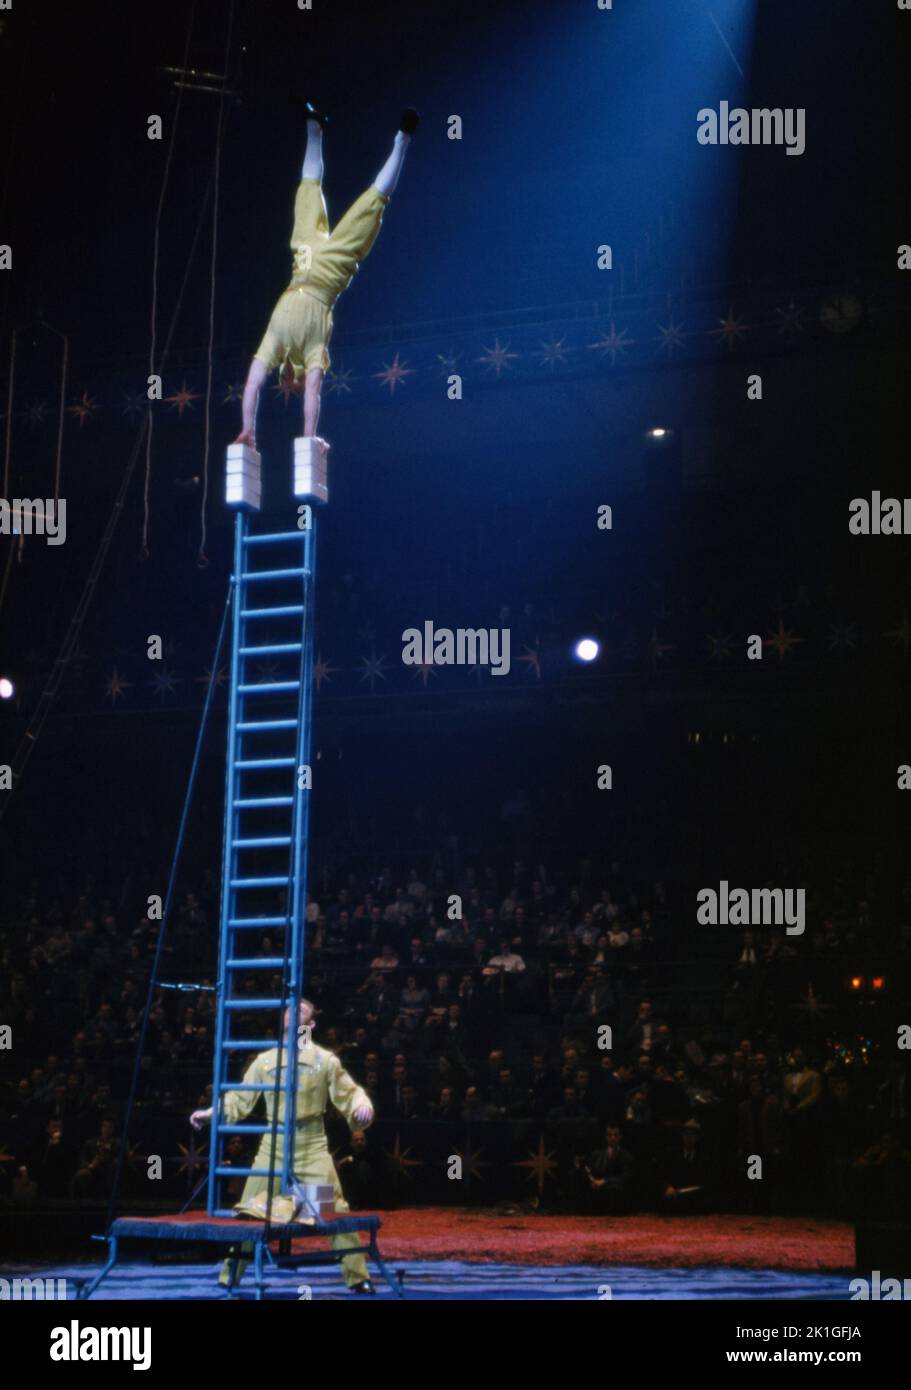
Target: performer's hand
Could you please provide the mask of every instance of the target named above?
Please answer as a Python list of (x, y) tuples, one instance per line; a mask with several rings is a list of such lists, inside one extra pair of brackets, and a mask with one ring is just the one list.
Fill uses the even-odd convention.
[(193, 1111), (190, 1117), (191, 1126), (197, 1130), (201, 1130), (205, 1125), (211, 1121), (213, 1114), (212, 1108)]
[(359, 1106), (353, 1113), (353, 1117), (360, 1126), (365, 1127), (371, 1123), (374, 1117), (374, 1111), (372, 1105), (368, 1104)]

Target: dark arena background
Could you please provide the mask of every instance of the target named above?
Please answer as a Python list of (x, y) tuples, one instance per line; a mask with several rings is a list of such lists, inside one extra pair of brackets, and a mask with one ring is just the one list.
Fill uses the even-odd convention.
[[(92, 1360), (90, 1330), (126, 1299), (130, 1324), (176, 1331), (190, 1299), (205, 1336), (218, 1336), (220, 1301), (257, 1329), (258, 1301), (626, 1300), (637, 1342), (684, 1301), (697, 1365), (756, 1355), (870, 1363), (885, 1343), (880, 1303), (911, 1299), (911, 501), (906, 500), (911, 228), (907, 198), (907, 4), (670, 0), (364, 5), (286, 0), (68, 6), (0, 5), (0, 449), (0, 1298), (68, 1301), (63, 1351), (52, 1339), (60, 1308), (30, 1309), (17, 1324), (44, 1358)], [(408, 152), (374, 246), (336, 306), (318, 430), (304, 428), (304, 370), (268, 375), (232, 505), (225, 495), (249, 363), (289, 277), (292, 214), (308, 133), (322, 140), (331, 227), (395, 150)], [(276, 1081), (232, 1091), (262, 1054), (284, 1055), (282, 1016), (303, 1000), (304, 1040)], [(295, 472), (295, 438), (323, 460), (328, 441), (328, 503)], [(326, 1244), (334, 1221), (365, 1249), (366, 1263)], [(241, 1215), (266, 1155), (264, 1212)], [(286, 618), (249, 619), (254, 594)], [(395, 137), (406, 106), (421, 122)], [(291, 560), (268, 547), (290, 533)]]

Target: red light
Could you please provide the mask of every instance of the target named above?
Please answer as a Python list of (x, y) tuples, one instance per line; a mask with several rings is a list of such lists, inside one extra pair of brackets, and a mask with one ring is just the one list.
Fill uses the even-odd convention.
[(850, 984), (852, 989), (860, 989), (863, 985), (863, 978), (855, 976), (851, 978)]
[(885, 981), (884, 977), (874, 977), (872, 981), (872, 986), (874, 990), (879, 990), (885, 988)]

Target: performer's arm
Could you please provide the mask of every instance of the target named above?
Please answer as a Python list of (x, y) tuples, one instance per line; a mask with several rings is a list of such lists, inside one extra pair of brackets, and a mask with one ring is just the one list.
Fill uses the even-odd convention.
[[(261, 1089), (256, 1091), (230, 1091), (225, 1094), (223, 1116), (225, 1124), (236, 1124), (242, 1122), (253, 1111), (261, 1093)], [(243, 1077), (243, 1084), (262, 1087), (262, 1077), (258, 1058), (254, 1058)], [(212, 1120), (213, 1108), (194, 1111), (190, 1118), (191, 1125), (197, 1130)]]
[(332, 1055), (329, 1065), (329, 1095), (333, 1104), (345, 1118), (351, 1128), (368, 1125), (372, 1121), (374, 1114), (373, 1107), (366, 1093), (344, 1069), (336, 1056)]

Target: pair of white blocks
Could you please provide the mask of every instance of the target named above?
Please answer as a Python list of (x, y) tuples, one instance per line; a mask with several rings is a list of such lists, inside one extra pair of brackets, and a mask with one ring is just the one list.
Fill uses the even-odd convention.
[[(226, 463), (226, 501), (229, 506), (256, 511), (261, 511), (262, 495), (262, 469), (260, 453), (244, 444), (234, 443), (228, 445)], [(294, 441), (293, 494), (296, 498), (307, 498), (324, 503), (328, 503), (328, 483), (327, 464), (329, 445), (319, 437), (297, 437)]]

